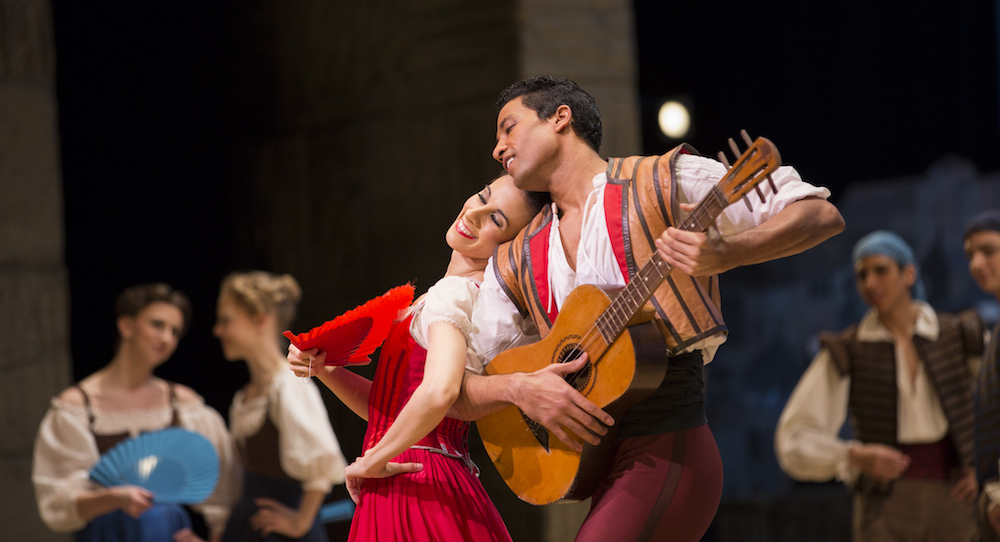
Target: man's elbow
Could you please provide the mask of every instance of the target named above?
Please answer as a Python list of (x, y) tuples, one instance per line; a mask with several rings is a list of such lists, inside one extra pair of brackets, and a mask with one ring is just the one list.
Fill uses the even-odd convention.
[(821, 240), (826, 240), (842, 232), (845, 228), (845, 222), (843, 217), (837, 208), (831, 203), (825, 200), (814, 200), (813, 209), (809, 209), (814, 222), (814, 230)]
[(827, 218), (825, 223), (830, 237), (842, 233), (845, 228), (845, 220), (837, 208), (832, 204), (828, 204), (826, 213)]

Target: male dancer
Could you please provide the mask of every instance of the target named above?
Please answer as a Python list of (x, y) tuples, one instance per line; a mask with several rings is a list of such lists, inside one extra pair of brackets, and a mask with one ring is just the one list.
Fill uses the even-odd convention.
[[(970, 310), (957, 315), (939, 313), (923, 300), (923, 290), (912, 249), (897, 234), (877, 230), (857, 241), (852, 254), (858, 292), (870, 309), (860, 322), (839, 333), (821, 333), (822, 348), (796, 386), (780, 418), (775, 437), (775, 448), (781, 469), (797, 480), (822, 482), (836, 478), (854, 487), (853, 529), (855, 542), (894, 540), (903, 541), (956, 542), (972, 540), (976, 531), (974, 502), (978, 489), (973, 467), (973, 418), (971, 392), (972, 370), (982, 352), (982, 324), (977, 314)], [(838, 438), (850, 407), (854, 441)]]
[[(705, 418), (703, 366), (725, 339), (726, 328), (719, 311), (718, 272), (799, 253), (842, 231), (844, 222), (836, 208), (825, 200), (829, 191), (804, 183), (791, 167), (782, 167), (773, 176), (778, 189), (764, 204), (751, 197), (752, 211), (741, 202), (728, 207), (709, 234), (688, 232), (671, 227), (726, 174), (724, 165), (692, 154), (689, 146), (681, 146), (660, 157), (606, 161), (598, 155), (601, 138), (600, 114), (594, 100), (572, 81), (542, 76), (515, 83), (500, 94), (496, 145), (493, 154), (521, 189), (551, 192), (553, 202), (513, 242), (498, 249), (487, 272), (474, 317), (477, 330), (473, 338), (486, 362), (507, 348), (536, 341), (549, 327), (568, 293), (577, 285), (592, 284), (607, 290), (619, 288), (656, 250), (675, 270), (652, 299), (671, 359), (662, 385), (652, 396), (633, 407), (618, 423), (615, 464), (592, 500), (592, 508), (576, 540), (699, 540), (709, 526), (722, 495), (721, 459)], [(513, 404), (573, 449), (583, 448), (577, 439), (596, 444), (614, 420), (568, 385), (562, 377), (583, 367), (584, 358), (531, 373), (492, 376), (466, 375), (457, 415), (473, 420)]]
[[(975, 417), (975, 446), (977, 475), (983, 490), (979, 503), (978, 513), (980, 537), (983, 542), (1000, 542), (1000, 482), (998, 478), (998, 462), (1000, 458), (1000, 431), (997, 426), (1000, 419), (1000, 397), (996, 396), (1000, 388), (1000, 360), (998, 356), (998, 342), (1000, 338), (1000, 322), (998, 322), (984, 353), (974, 395)], [(964, 247), (969, 263), (970, 273), (981, 290), (996, 297), (1000, 302), (1000, 209), (983, 212), (973, 218), (967, 226), (964, 239)]]

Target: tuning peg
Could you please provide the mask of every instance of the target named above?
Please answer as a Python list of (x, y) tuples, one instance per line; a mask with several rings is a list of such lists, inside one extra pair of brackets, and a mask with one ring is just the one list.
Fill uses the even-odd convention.
[(737, 159), (742, 155), (742, 150), (741, 152), (733, 139), (734, 138), (729, 138), (728, 141), (730, 148), (734, 155)]
[[(738, 157), (742, 155), (742, 154), (732, 137), (728, 139), (729, 145), (733, 153)], [(753, 144), (746, 130), (741, 130), (741, 135), (743, 139), (747, 144), (749, 149)], [(758, 185), (754, 185), (754, 189), (757, 193), (762, 203), (765, 201), (765, 197)]]
[(725, 166), (727, 170), (732, 168), (726, 156), (723, 151), (719, 151), (718, 156), (720, 162)]

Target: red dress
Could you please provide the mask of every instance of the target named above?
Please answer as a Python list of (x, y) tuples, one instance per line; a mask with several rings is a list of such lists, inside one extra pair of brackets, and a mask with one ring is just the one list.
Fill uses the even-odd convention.
[[(445, 417), (433, 431), (393, 460), (397, 462), (418, 462), (423, 464), (423, 471), (382, 478), (365, 479), (360, 492), (360, 503), (354, 511), (349, 541), (380, 541), (435, 542), (464, 540), (487, 541), (511, 541), (510, 536), (498, 512), (478, 479), (478, 470), (469, 457), (467, 439), (470, 423)], [(373, 379), (368, 406), (369, 421), (364, 444), (365, 451), (380, 440), (422, 380), (427, 351), (410, 337), (411, 316), (395, 324), (380, 351), (376, 373)]]

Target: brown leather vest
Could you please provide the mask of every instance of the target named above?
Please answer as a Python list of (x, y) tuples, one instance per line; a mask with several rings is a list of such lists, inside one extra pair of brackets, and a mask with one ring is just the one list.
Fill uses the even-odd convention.
[[(676, 159), (682, 153), (695, 153), (693, 148), (684, 144), (661, 156), (617, 158), (609, 159), (604, 206), (611, 240), (617, 254), (624, 254), (624, 261), (619, 262), (628, 281), (655, 253), (655, 239), (670, 225), (675, 224), (679, 209), (676, 199), (675, 171)], [(672, 354), (711, 335), (728, 332), (721, 313), (718, 276), (695, 278), (675, 269), (656, 290), (644, 310), (655, 310), (657, 323)], [(547, 238), (552, 223), (551, 207), (547, 206), (513, 240), (498, 247), (494, 254), (495, 271), (499, 283), (524, 318), (531, 318), (543, 338), (550, 331), (553, 320), (552, 313), (546, 311), (540, 291), (547, 291)]]
[[(857, 341), (856, 336), (858, 326), (854, 325), (839, 333), (824, 333), (820, 335), (820, 344), (829, 350), (832, 359), (841, 373), (851, 377), (849, 404), (856, 438), (864, 442), (898, 446), (897, 405), (898, 393), (894, 344), (887, 342)], [(949, 433), (957, 449), (963, 465), (972, 465), (974, 449), (973, 428), (973, 416), (968, 358), (983, 353), (982, 324), (977, 314), (970, 310), (957, 315), (937, 313), (940, 330), (938, 340), (932, 342), (914, 335), (914, 344), (932, 385), (937, 392), (949, 427)]]
[[(130, 434), (127, 432), (116, 434), (98, 434), (94, 431), (93, 426), (95, 418), (89, 397), (82, 387), (75, 383), (72, 387), (76, 387), (80, 391), (84, 398), (85, 406), (88, 414), (90, 430), (94, 437), (99, 453), (103, 455), (118, 443), (130, 438)], [(169, 399), (172, 410), (172, 417), (169, 427), (179, 427), (180, 425), (178, 410), (174, 387), (173, 383), (167, 382), (169, 389)]]
[(243, 439), (237, 439), (237, 446), (244, 470), (249, 473), (260, 475), (279, 480), (294, 481), (281, 467), (280, 456), (280, 431), (271, 419), (270, 411), (272, 402), (269, 394), (263, 423), (258, 432)]

